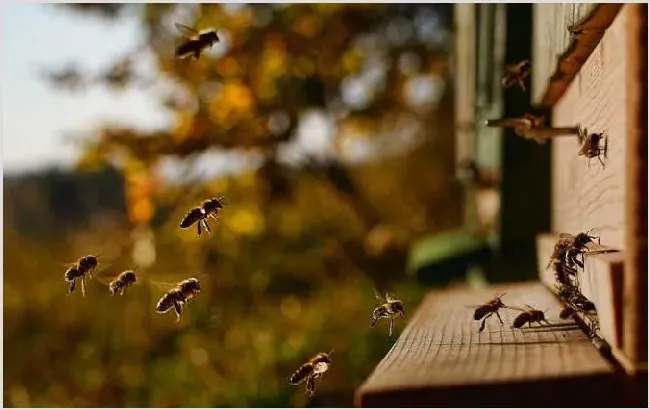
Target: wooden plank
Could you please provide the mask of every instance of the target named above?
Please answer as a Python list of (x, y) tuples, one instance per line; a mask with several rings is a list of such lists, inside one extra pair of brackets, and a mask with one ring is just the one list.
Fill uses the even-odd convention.
[[(578, 271), (578, 278), (582, 294), (595, 304), (600, 324), (600, 330), (603, 337), (614, 349), (620, 350), (623, 346), (622, 337), (622, 316), (623, 306), (622, 297), (624, 256), (623, 252), (590, 255), (585, 258), (585, 269)], [(540, 276), (540, 281), (550, 289), (554, 288), (555, 280), (552, 268), (546, 269), (551, 254), (558, 237), (556, 234), (546, 233), (537, 236), (538, 261)]]
[[(539, 282), (519, 284), (511, 284), (480, 290), (463, 289), (432, 292), (426, 296), (395, 344), (368, 379), (356, 392), (355, 405), (362, 407), (474, 406), (543, 406), (602, 405), (615, 401), (614, 369), (610, 363), (603, 359), (582, 331), (569, 321), (562, 321), (557, 317), (562, 306), (554, 295)], [(535, 328), (512, 329), (510, 325), (518, 312), (503, 309), (500, 313), (506, 325), (500, 326), (496, 318), (489, 319), (483, 333), (477, 333), (478, 323), (472, 319), (473, 311), (467, 305), (480, 304), (501, 291), (509, 292), (503, 298), (505, 304), (520, 305), (527, 303), (548, 311), (547, 317), (551, 325)], [(589, 389), (589, 394), (574, 394), (585, 391)]]
[[(577, 3), (573, 4), (535, 4), (534, 8), (533, 37), (533, 69), (531, 74), (532, 92), (532, 100), (535, 105), (551, 107), (563, 93), (581, 65), (591, 52), (591, 48), (597, 44), (603, 34), (597, 30), (607, 28), (620, 8), (618, 4)], [(597, 28), (579, 38), (575, 41), (568, 29), (582, 24), (589, 20), (590, 28)], [(571, 56), (569, 60), (577, 64), (566, 67), (558, 66), (562, 56)]]
[(455, 34), (454, 72), (456, 77), (455, 82), (455, 95), (456, 135), (456, 162), (458, 163), (469, 158), (474, 158), (475, 152), (474, 140), (475, 94), (475, 5), (468, 3), (454, 4), (455, 28)]
[(605, 132), (608, 136), (608, 147), (605, 170), (596, 159), (592, 159), (590, 167), (586, 158), (577, 155), (579, 147), (576, 137), (556, 138), (552, 143), (552, 232), (579, 232), (595, 227), (603, 242), (617, 249), (624, 249), (625, 225), (625, 182), (626, 122), (625, 118), (626, 96), (625, 88), (620, 82), (625, 78), (626, 60), (625, 37), (626, 13), (619, 14), (562, 98), (553, 108), (553, 125), (558, 126), (572, 126), (578, 123), (592, 132)]
[(626, 81), (627, 102), (626, 119), (627, 123), (626, 192), (625, 222), (627, 227), (625, 239), (626, 261), (626, 273), (624, 287), (626, 298), (624, 317), (624, 351), (632, 364), (627, 371), (634, 372), (640, 369), (647, 373), (648, 347), (648, 244), (647, 228), (648, 224), (648, 79), (648, 50), (647, 46), (648, 32), (648, 19), (647, 4), (629, 4), (625, 9), (627, 31), (626, 36), (627, 64)]

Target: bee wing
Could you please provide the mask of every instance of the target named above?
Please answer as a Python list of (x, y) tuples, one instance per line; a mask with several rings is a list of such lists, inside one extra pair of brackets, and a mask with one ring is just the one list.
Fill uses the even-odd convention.
[(515, 306), (505, 306), (506, 309), (509, 309), (522, 312), (526, 312), (528, 310), (523, 308)]
[(526, 307), (531, 310), (537, 310), (537, 309), (531, 306), (532, 305), (525, 304)]
[(563, 242), (574, 242), (572, 241), (576, 238), (575, 237), (573, 234), (565, 233), (560, 233), (559, 236), (559, 240)]
[(151, 279), (147, 281), (149, 283), (155, 287), (161, 290), (166, 292), (172, 289), (177, 286), (179, 282), (174, 283), (151, 280)]
[(374, 289), (374, 293), (377, 300), (381, 303), (389, 302), (386, 296), (386, 293), (381, 291), (375, 287)]
[(102, 276), (95, 276), (94, 279), (103, 284), (108, 286), (108, 285), (119, 276), (116, 275), (107, 275), (109, 276), (104, 275)]
[(194, 38), (199, 35), (199, 32), (193, 28), (187, 26), (179, 23), (175, 23), (175, 26), (178, 31), (182, 34), (189, 38)]

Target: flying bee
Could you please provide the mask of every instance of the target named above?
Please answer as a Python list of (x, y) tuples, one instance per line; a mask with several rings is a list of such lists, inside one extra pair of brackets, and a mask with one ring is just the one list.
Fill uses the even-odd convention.
[(532, 66), (529, 60), (526, 59), (516, 64), (510, 64), (505, 66), (501, 83), (504, 88), (508, 88), (515, 84), (518, 84), (522, 91), (526, 91), (524, 80), (529, 74)]
[(289, 384), (294, 385), (298, 385), (306, 381), (306, 388), (305, 392), (307, 396), (312, 397), (315, 391), (315, 380), (323, 376), (323, 374), (327, 371), (332, 363), (330, 357), (333, 351), (329, 353), (319, 353), (311, 358), (303, 364), (293, 373), (289, 379)]
[(185, 229), (190, 227), (196, 223), (197, 225), (197, 234), (200, 238), (202, 232), (201, 229), (202, 224), (209, 235), (211, 232), (207, 219), (211, 217), (217, 220), (217, 216), (220, 209), (222, 209), (225, 203), (223, 197), (211, 198), (203, 201), (199, 207), (192, 208), (183, 218), (180, 224), (181, 228)]
[(176, 284), (172, 284), (173, 288), (168, 291), (161, 297), (156, 306), (155, 312), (159, 314), (164, 314), (173, 308), (175, 311), (178, 323), (181, 319), (182, 308), (201, 291), (199, 279), (195, 278), (189, 278)]
[(99, 281), (103, 283), (108, 285), (108, 288), (110, 296), (114, 296), (115, 294), (123, 295), (127, 288), (136, 283), (137, 279), (134, 269), (125, 270), (118, 275), (111, 278), (98, 278)]
[(513, 327), (518, 329), (528, 323), (529, 327), (532, 327), (532, 323), (536, 322), (543, 326), (544, 323), (549, 324), (545, 317), (545, 312), (537, 309), (529, 305), (525, 305), (527, 309), (512, 307), (511, 308), (522, 312), (514, 319), (513, 323)]
[(502, 326), (503, 322), (498, 312), (499, 309), (504, 308), (509, 308), (502, 301), (502, 297), (507, 293), (505, 292), (483, 304), (484, 305), (479, 305), (469, 306), (475, 308), (473, 319), (475, 320), (479, 320), (483, 319), (479, 328), (479, 333), (483, 331), (485, 327), (486, 320), (494, 314), (496, 314), (499, 321)]
[(375, 296), (381, 304), (373, 310), (371, 322), (369, 327), (373, 329), (381, 318), (386, 318), (390, 320), (389, 325), (389, 338), (392, 334), (394, 325), (394, 319), (399, 316), (404, 316), (405, 314), (403, 303), (402, 301), (396, 299), (387, 293), (382, 295), (376, 288), (375, 291)]
[(177, 58), (184, 59), (191, 57), (193, 61), (197, 61), (202, 53), (220, 41), (220, 40), (215, 30), (211, 29), (199, 32), (195, 29), (179, 23), (175, 23), (176, 29), (187, 38), (176, 50), (175, 54)]
[[(579, 155), (588, 158), (588, 168), (590, 165), (592, 159), (597, 157), (604, 170), (605, 165), (603, 158), (606, 158), (608, 142), (606, 135), (603, 133), (588, 133), (587, 129), (585, 128), (579, 130), (578, 137), (580, 144)], [(600, 140), (604, 140), (604, 146), (600, 145)], [(604, 156), (601, 159), (601, 153)]]
[(85, 296), (86, 292), (86, 274), (88, 275), (88, 279), (92, 279), (92, 274), (98, 266), (98, 260), (96, 256), (90, 255), (82, 257), (77, 261), (71, 264), (66, 271), (64, 275), (65, 281), (70, 282), (69, 293), (70, 294), (75, 290), (77, 278), (81, 280), (82, 295)]

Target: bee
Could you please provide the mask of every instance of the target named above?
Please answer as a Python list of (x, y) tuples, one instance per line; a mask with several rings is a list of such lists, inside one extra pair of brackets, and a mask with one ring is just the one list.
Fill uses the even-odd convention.
[(494, 314), (496, 314), (499, 321), (503, 326), (503, 322), (498, 312), (499, 308), (509, 308), (502, 301), (502, 297), (507, 293), (505, 292), (490, 300), (482, 305), (474, 306), (470, 306), (475, 308), (473, 319), (475, 320), (479, 320), (483, 319), (479, 328), (479, 333), (483, 331), (485, 327), (486, 320)]
[(560, 312), (559, 315), (560, 319), (566, 320), (573, 316), (576, 312), (576, 311), (573, 307), (569, 306), (565, 306)]
[(136, 282), (136, 275), (134, 270), (126, 270), (118, 275), (114, 280), (109, 283), (109, 292), (111, 296), (116, 294), (123, 295), (126, 289), (130, 286)]
[(405, 314), (403, 303), (402, 301), (396, 299), (387, 293), (383, 295), (377, 290), (375, 288), (375, 296), (381, 304), (373, 310), (371, 322), (369, 327), (373, 329), (381, 318), (386, 318), (390, 320), (389, 325), (389, 338), (392, 334), (394, 325), (394, 319), (399, 316), (404, 316)]
[(289, 385), (298, 385), (306, 381), (306, 388), (305, 392), (308, 397), (314, 396), (315, 388), (315, 380), (323, 375), (327, 371), (332, 363), (330, 357), (333, 351), (329, 353), (318, 353), (303, 364), (289, 377)]
[[(587, 249), (587, 244), (594, 242), (594, 239), (598, 239), (600, 244), (600, 238), (597, 236), (590, 236), (589, 233), (593, 228), (574, 236), (569, 234), (559, 234), (565, 236), (566, 240), (572, 239), (571, 243), (566, 252), (566, 258), (569, 265), (570, 266), (578, 265), (582, 270), (584, 267), (584, 254)], [(579, 261), (577, 258), (579, 254), (583, 260)]]
[(210, 48), (216, 43), (221, 42), (215, 30), (211, 29), (200, 32), (193, 28), (175, 22), (176, 29), (187, 38), (176, 50), (175, 54), (177, 58), (182, 59), (191, 57), (193, 61), (197, 61), (202, 53), (206, 50)]
[(88, 275), (88, 279), (92, 279), (92, 274), (98, 266), (98, 260), (96, 256), (88, 255), (81, 258), (70, 266), (68, 268), (64, 274), (65, 281), (70, 282), (69, 293), (70, 294), (75, 290), (76, 284), (76, 280), (80, 278), (81, 282), (82, 296), (85, 296), (86, 292), (86, 274)]
[(529, 305), (525, 305), (527, 309), (518, 308), (512, 307), (512, 309), (523, 311), (513, 320), (513, 327), (518, 329), (528, 323), (529, 327), (532, 327), (532, 323), (536, 322), (543, 326), (544, 323), (549, 324), (545, 317), (545, 312), (537, 309)]
[(200, 238), (202, 232), (201, 229), (202, 224), (209, 235), (211, 232), (207, 219), (211, 217), (217, 220), (217, 215), (220, 209), (222, 209), (225, 203), (223, 197), (211, 198), (203, 201), (199, 207), (192, 208), (183, 218), (179, 226), (183, 229), (189, 228), (196, 223), (197, 225), (197, 234)]
[(536, 141), (539, 144), (544, 144), (548, 139), (562, 135), (577, 135), (579, 127), (545, 127), (545, 116), (526, 113), (520, 117), (487, 120), (485, 124), (490, 127), (496, 127), (513, 128), (515, 133), (519, 136)]
[(572, 266), (566, 263), (565, 258), (558, 258), (556, 259), (552, 259), (550, 263), (553, 265), (553, 269), (556, 282), (562, 286), (572, 286), (573, 284), (570, 277), (577, 278), (577, 270), (574, 265)]
[(177, 318), (176, 322), (180, 321), (183, 307), (200, 292), (200, 281), (196, 278), (189, 278), (178, 283), (161, 297), (156, 306), (155, 311), (159, 314), (163, 314), (174, 308)]
[[(603, 159), (606, 158), (607, 150), (607, 138), (604, 133), (588, 133), (587, 128), (579, 129), (578, 137), (580, 144), (579, 155), (588, 158), (588, 168), (590, 165), (592, 159), (597, 157), (604, 170), (605, 168), (605, 164)], [(604, 140), (604, 146), (600, 145), (601, 140)], [(600, 158), (602, 153), (603, 158)]]
[(526, 91), (524, 80), (529, 74), (532, 66), (529, 60), (526, 59), (516, 64), (510, 64), (505, 66), (501, 83), (504, 88), (508, 88), (517, 83), (522, 90), (522, 91)]

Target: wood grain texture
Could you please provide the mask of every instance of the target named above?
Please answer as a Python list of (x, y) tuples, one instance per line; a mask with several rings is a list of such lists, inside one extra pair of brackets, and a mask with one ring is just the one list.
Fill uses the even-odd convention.
[[(607, 402), (607, 397), (614, 397), (612, 380), (614, 371), (610, 363), (603, 359), (582, 331), (570, 321), (561, 321), (558, 316), (562, 306), (552, 293), (540, 282), (520, 284), (511, 284), (484, 290), (454, 290), (431, 292), (424, 300), (395, 344), (368, 379), (357, 391), (355, 401), (357, 406), (366, 407), (442, 406), (446, 405), (461, 406), (549, 406)], [(548, 309), (547, 318), (552, 325), (540, 327), (513, 329), (510, 325), (519, 312), (505, 309), (499, 311), (506, 325), (501, 327), (496, 317), (489, 318), (483, 333), (478, 333), (479, 322), (473, 320), (473, 309), (467, 305), (481, 304), (502, 291), (508, 292), (503, 299), (504, 303), (522, 306), (527, 303), (544, 310)], [(577, 398), (571, 393), (588, 384), (596, 396)], [(552, 396), (546, 391), (554, 388)]]
[(533, 50), (532, 61), (534, 65), (531, 75), (531, 95), (533, 103), (541, 101), (546, 91), (550, 77), (555, 73), (558, 57), (566, 51), (571, 41), (570, 34), (567, 29), (581, 22), (589, 15), (598, 4), (594, 3), (560, 4), (546, 4), (538, 3), (533, 6)]
[(626, 90), (624, 84), (626, 65), (625, 35), (626, 13), (619, 13), (599, 44), (583, 66), (564, 96), (553, 108), (553, 126), (571, 126), (579, 124), (592, 132), (605, 132), (608, 137), (608, 150), (604, 171), (597, 159), (592, 159), (590, 168), (587, 159), (577, 155), (579, 146), (577, 138), (570, 137), (556, 138), (552, 142), (552, 230), (558, 232), (577, 232), (596, 227), (604, 245), (624, 249), (625, 225), (625, 201), (626, 103)]
[(647, 233), (648, 219), (648, 92), (648, 27), (648, 4), (630, 4), (625, 7), (625, 14), (627, 18), (626, 48), (628, 55), (628, 64), (626, 76), (627, 106), (626, 207), (626, 274), (624, 288), (626, 296), (624, 329), (625, 335), (625, 353), (631, 362), (647, 371), (648, 349), (648, 241)]
[[(589, 255), (585, 257), (585, 270), (578, 270), (578, 278), (582, 294), (596, 305), (602, 337), (610, 344), (612, 348), (620, 350), (623, 346), (622, 337), (622, 296), (624, 261), (623, 251), (614, 253)], [(550, 289), (554, 288), (555, 281), (553, 268), (546, 269), (551, 254), (558, 237), (556, 234), (546, 233), (537, 236), (538, 261), (540, 276), (540, 281)]]

